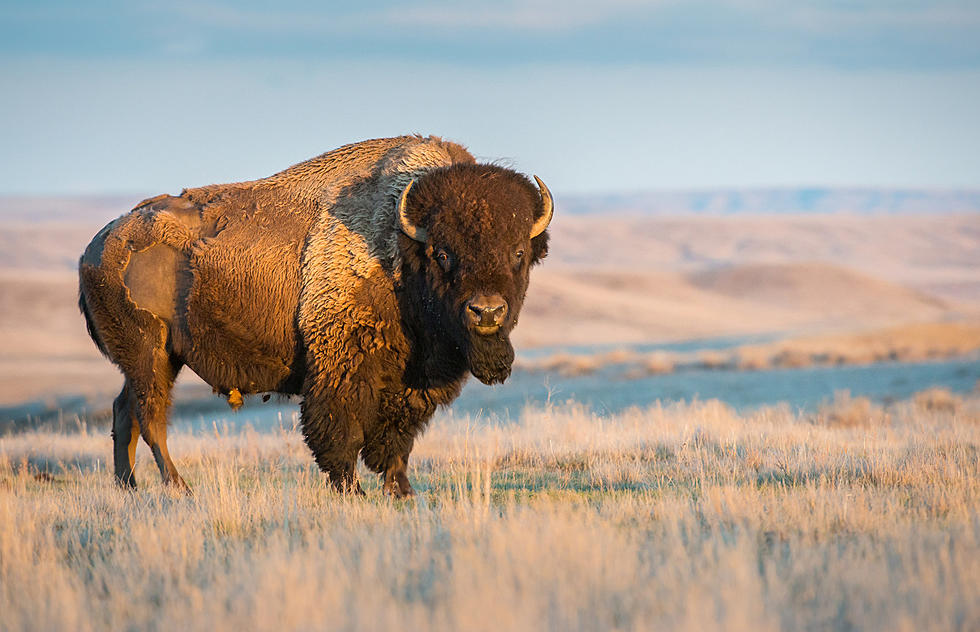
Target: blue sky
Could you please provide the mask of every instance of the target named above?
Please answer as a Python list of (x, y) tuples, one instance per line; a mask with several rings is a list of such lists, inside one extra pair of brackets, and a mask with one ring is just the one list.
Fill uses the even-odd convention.
[(541, 175), (556, 192), (590, 192), (764, 186), (887, 186), (941, 188), (980, 187), (980, 2), (839, 2), (766, 2), (753, 0), (592, 2), (529, 0), (522, 2), (363, 2), (347, 6), (313, 2), (274, 6), (270, 3), (43, 2), (0, 4), (0, 138), (0, 193), (157, 193), (205, 183), (260, 177), (349, 141), (412, 132), (440, 134), (462, 142), (481, 158), (505, 160), (517, 168)]

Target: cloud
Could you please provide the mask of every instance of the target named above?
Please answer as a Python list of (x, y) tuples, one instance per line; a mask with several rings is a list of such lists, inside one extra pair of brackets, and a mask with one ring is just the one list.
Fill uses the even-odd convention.
[(359, 9), (343, 9), (326, 11), (317, 7), (278, 7), (274, 9), (227, 4), (219, 2), (187, 2), (145, 6), (145, 12), (158, 16), (172, 12), (193, 24), (219, 28), (266, 32), (275, 31), (303, 33), (314, 31), (328, 32), (375, 29), (387, 26), (404, 26), (441, 30), (449, 29), (530, 30), (556, 31), (587, 27), (647, 12), (659, 6), (676, 4), (678, 0), (609, 0), (602, 2), (583, 0), (502, 0), (496, 3), (480, 5), (449, 0), (429, 1), (374, 7), (369, 4)]
[(485, 65), (539, 63), (605, 64), (799, 66), (956, 69), (980, 67), (980, 4), (958, 0), (911, 0), (836, 2), (821, 0), (768, 1), (764, 0), (507, 0), (478, 4), (447, 0), (400, 2), (377, 0), (350, 5), (309, 2), (273, 7), (257, 2), (110, 2), (81, 10), (66, 1), (44, 0), (31, 5), (0, 7), (0, 57), (33, 56), (155, 58), (291, 59), (300, 60), (375, 59), (433, 61)]
[(388, 10), (383, 16), (389, 23), (440, 28), (498, 28), (518, 30), (539, 30), (550, 31), (576, 29), (599, 24), (644, 12), (656, 7), (673, 3), (668, 1), (652, 2), (645, 0), (608, 0), (602, 3), (586, 0), (536, 0), (518, 1), (510, 0), (477, 6), (469, 3), (451, 2), (430, 2), (414, 6), (399, 7)]

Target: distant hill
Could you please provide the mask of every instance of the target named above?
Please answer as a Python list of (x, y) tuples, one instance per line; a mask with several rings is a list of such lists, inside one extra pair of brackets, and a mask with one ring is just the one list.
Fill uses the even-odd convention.
[(929, 294), (860, 273), (854, 270), (823, 262), (763, 264), (753, 263), (710, 269), (692, 275), (688, 278), (697, 288), (761, 305), (783, 308), (789, 305), (813, 318), (818, 314), (821, 318), (857, 321), (869, 313), (882, 320), (908, 318), (915, 314), (915, 320), (937, 318), (947, 309), (946, 302)]
[(769, 332), (803, 332), (857, 329), (915, 322), (929, 322), (968, 316), (976, 320), (977, 311), (929, 294), (826, 262), (802, 263), (740, 264), (688, 274), (639, 267), (595, 269), (577, 267), (545, 266), (535, 271), (515, 340), (521, 347), (620, 341), (641, 341), (747, 335)]
[(0, 221), (9, 222), (53, 222), (86, 224), (101, 223), (125, 213), (148, 196), (137, 194), (130, 195), (88, 195), (66, 196), (0, 196)]
[(834, 214), (838, 213), (861, 214), (910, 214), (980, 212), (980, 190), (963, 190), (945, 191), (857, 188), (786, 188), (782, 189), (759, 189), (649, 192), (597, 195), (558, 196), (560, 210), (569, 214), (654, 215), (696, 214), (727, 215), (743, 213), (760, 214)]
[[(651, 207), (603, 206), (604, 212), (576, 214), (573, 200), (559, 199), (559, 214), (552, 225), (549, 259), (531, 274), (531, 288), (513, 341), (518, 349), (569, 345), (659, 342), (723, 336), (804, 335), (941, 321), (980, 321), (980, 223), (976, 214), (934, 196), (922, 212), (912, 213), (910, 203), (880, 203), (878, 212), (830, 204), (829, 199), (844, 200), (835, 193), (803, 213), (760, 214), (763, 207), (745, 205), (740, 212), (723, 213), (713, 206)], [(0, 198), (0, 387), (0, 405), (62, 394), (105, 394), (118, 387), (120, 376), (90, 342), (77, 306), (77, 260), (84, 247), (105, 223), (133, 207), (143, 195), (106, 197)], [(682, 194), (676, 194), (680, 204), (694, 204)]]
[[(686, 215), (785, 214), (855, 214), (859, 215), (896, 214), (980, 213), (980, 190), (935, 190), (854, 188), (761, 188), (754, 189), (685, 191), (658, 191), (610, 194), (580, 195), (566, 195), (556, 192), (559, 213), (570, 215)], [(61, 196), (0, 196), (0, 221), (30, 222), (35, 221), (77, 223), (102, 222), (126, 212), (143, 199), (159, 192), (129, 194)]]

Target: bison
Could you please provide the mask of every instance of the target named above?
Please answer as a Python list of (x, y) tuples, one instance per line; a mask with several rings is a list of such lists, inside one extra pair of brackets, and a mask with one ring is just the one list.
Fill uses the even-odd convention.
[(124, 373), (124, 386), (114, 401), (112, 432), (116, 481), (135, 488), (134, 455), (139, 436), (149, 445), (164, 482), (187, 489), (167, 449), (167, 417), (173, 382), (186, 365), (237, 408), (246, 394), (275, 393), (301, 396), (302, 433), (317, 463), (336, 489), (362, 493), (356, 474), (357, 456), (382, 477), (384, 491), (398, 497), (413, 495), (406, 468), (413, 445), (437, 407), (454, 401), (469, 373), (488, 385), (506, 380), (515, 355), (509, 339), (525, 298), (531, 268), (546, 255), (554, 202), (545, 184), (498, 165), (477, 163), (463, 146), (434, 137), (406, 136), (349, 144), (260, 180), (187, 189), (178, 196), (162, 195), (141, 202), (133, 210), (102, 228), (79, 259), (80, 308), (94, 343)]

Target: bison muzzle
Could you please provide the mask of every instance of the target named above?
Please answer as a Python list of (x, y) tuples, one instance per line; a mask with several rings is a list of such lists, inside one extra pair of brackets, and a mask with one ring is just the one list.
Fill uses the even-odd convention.
[(398, 497), (413, 494), (406, 470), (413, 445), (438, 406), (452, 403), (469, 373), (488, 384), (504, 381), (510, 373), (515, 354), (509, 338), (526, 295), (530, 268), (546, 256), (553, 203), (547, 187), (507, 168), (478, 163), (462, 146), (433, 137), (406, 136), (347, 145), (261, 180), (196, 188), (148, 199), (98, 232), (79, 260), (80, 306), (93, 341), (124, 374), (124, 385), (113, 406), (114, 465), (117, 482), (134, 488), (134, 452), (140, 435), (149, 446), (165, 482), (186, 488), (167, 449), (167, 416), (173, 382), (185, 365), (237, 407), (243, 395), (270, 392), (301, 396), (302, 431), (316, 461), (338, 490), (361, 492), (356, 476), (357, 457), (383, 477), (383, 490)]

